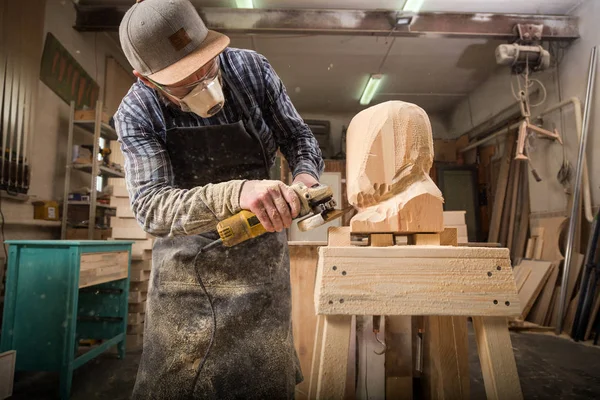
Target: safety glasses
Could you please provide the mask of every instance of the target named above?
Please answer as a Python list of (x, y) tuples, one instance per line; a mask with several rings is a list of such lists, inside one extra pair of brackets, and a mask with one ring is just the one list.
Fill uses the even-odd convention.
[(209, 68), (204, 77), (192, 83), (185, 85), (176, 87), (168, 86), (164, 86), (160, 84), (149, 79), (153, 84), (166, 93), (170, 94), (170, 95), (179, 99), (183, 99), (197, 87), (201, 85), (206, 86), (212, 82), (218, 76), (220, 68), (219, 58), (217, 57), (211, 61), (212, 64)]

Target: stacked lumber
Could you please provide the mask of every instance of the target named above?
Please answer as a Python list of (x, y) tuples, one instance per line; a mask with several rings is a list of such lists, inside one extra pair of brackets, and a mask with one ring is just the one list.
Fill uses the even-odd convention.
[(514, 147), (516, 136), (514, 132), (510, 132), (507, 136), (500, 164), (493, 195), (493, 200), (489, 231), (488, 242), (500, 243), (502, 247), (510, 248), (512, 264), (517, 264), (517, 260), (521, 259), (524, 255), (530, 216), (529, 187), (529, 164), (514, 159)]
[(457, 228), (457, 243), (460, 244), (468, 243), (468, 235), (466, 221), (466, 211), (443, 211), (444, 228)]
[(129, 306), (127, 333), (127, 347), (132, 348), (138, 348), (142, 346), (145, 317), (145, 309), (151, 271), (153, 238), (141, 229), (136, 220), (130, 207), (128, 194), (125, 186), (114, 186), (110, 204), (116, 208), (116, 217), (111, 217), (112, 239), (117, 240), (133, 240), (132, 251), (132, 257), (130, 273)]

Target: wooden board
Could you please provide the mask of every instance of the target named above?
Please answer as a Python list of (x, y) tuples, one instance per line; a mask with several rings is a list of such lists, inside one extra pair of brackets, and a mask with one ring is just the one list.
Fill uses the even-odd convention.
[(128, 312), (131, 313), (145, 313), (146, 311), (146, 301), (145, 301), (141, 303), (133, 303), (128, 305)]
[(521, 258), (525, 255), (525, 248), (527, 240), (527, 234), (529, 226), (530, 209), (529, 190), (528, 168), (523, 168), (522, 184), (520, 188), (519, 199), (520, 210), (517, 214), (519, 218), (517, 222), (518, 229), (515, 236), (515, 242), (511, 250), (511, 258), (514, 264), (516, 259)]
[(129, 194), (127, 190), (126, 186), (113, 186), (113, 189), (112, 196), (118, 198), (129, 198)]
[(319, 249), (319, 265), (316, 282), (315, 297), (316, 310), (319, 314), (370, 315), (518, 315), (520, 311), (519, 300), (508, 257), (508, 249), (439, 246), (394, 246), (381, 248), (369, 247), (326, 247)]
[(426, 316), (423, 337), (423, 364), (424, 372), (422, 376), (425, 398), (442, 400), (461, 399), (469, 399), (468, 337), (466, 317), (434, 316)]
[(324, 319), (322, 344), (316, 394), (316, 398), (323, 399), (343, 399), (345, 391), (345, 380), (347, 369), (348, 351), (350, 339), (351, 316), (339, 315), (326, 315)]
[(468, 232), (466, 223), (461, 225), (445, 225), (445, 228), (453, 228), (457, 229), (457, 237), (462, 238), (460, 237), (467, 238), (468, 236)]
[(149, 280), (151, 272), (149, 271), (137, 270), (135, 271), (131, 271), (130, 274), (130, 281), (133, 282), (141, 282)]
[(586, 330), (584, 339), (589, 341), (591, 333), (592, 330), (597, 317), (600, 310), (600, 291), (597, 287), (595, 295), (595, 299), (593, 303), (594, 304), (590, 316)]
[[(289, 247), (290, 257), (290, 273), (292, 296), (292, 323), (295, 347), (299, 358), (302, 371), (306, 374), (310, 371), (313, 355), (315, 335), (317, 324), (317, 317), (314, 312), (314, 284), (316, 273), (319, 246), (309, 245), (293, 245)], [(296, 386), (297, 398), (304, 399), (309, 391), (310, 380), (305, 378), (305, 381)]]
[(144, 324), (139, 324), (135, 325), (128, 325), (127, 328), (127, 334), (130, 335), (142, 335), (144, 332)]
[(128, 324), (133, 325), (139, 324), (143, 324), (145, 320), (145, 313), (129, 313), (128, 316), (128, 321), (127, 319)]
[(140, 291), (130, 290), (129, 293), (128, 302), (129, 304), (145, 302), (147, 298), (147, 292), (145, 291)]
[(514, 130), (508, 133), (505, 143), (505, 148), (501, 163), (500, 169), (497, 181), (497, 185), (494, 194), (494, 201), (490, 223), (490, 228), (488, 236), (488, 242), (499, 242), (500, 226), (502, 218), (505, 197), (507, 190), (507, 185), (511, 161), (513, 157), (513, 150), (516, 137)]
[[(385, 363), (383, 364), (385, 383), (378, 389), (384, 389), (385, 395), (380, 397), (373, 393), (377, 387), (369, 389), (369, 394), (374, 398), (412, 399), (413, 389), (413, 329), (411, 316), (387, 316), (385, 319), (385, 342), (387, 346), (384, 359)], [(368, 375), (370, 378), (372, 369), (367, 364), (366, 368), (369, 368)], [(368, 333), (372, 337), (372, 330)]]
[(458, 244), (457, 229), (455, 228), (451, 228), (445, 227), (443, 232), (440, 233), (440, 245), (455, 246), (459, 245)]
[(132, 271), (137, 270), (146, 271), (150, 271), (152, 266), (152, 261), (151, 259), (147, 259), (145, 260), (132, 260), (131, 265), (131, 269)]
[(559, 272), (559, 267), (558, 263), (552, 263), (550, 275), (541, 292), (534, 304), (527, 318), (527, 320), (536, 324), (541, 325), (545, 324), (547, 314), (551, 311), (550, 307)]
[(519, 291), (519, 298), (521, 306), (521, 314), (520, 319), (525, 319), (547, 280), (550, 274), (552, 263), (545, 261), (537, 261), (525, 260), (521, 263), (520, 268), (529, 268), (531, 272), (525, 280), (523, 285)]
[(543, 237), (544, 241), (541, 252), (540, 260), (551, 261), (562, 260), (564, 257), (560, 249), (559, 240), (561, 231), (567, 227), (567, 218), (562, 216), (557, 217), (537, 218), (533, 215), (530, 219), (530, 226), (532, 231), (537, 228), (543, 228)]
[(111, 217), (110, 220), (110, 226), (114, 229), (115, 228), (138, 229), (143, 232), (142, 228), (139, 225), (136, 219), (127, 218)]
[(128, 228), (116, 227), (112, 229), (112, 239), (122, 239), (143, 240), (151, 238), (153, 237), (143, 230), (138, 226), (134, 226), (136, 227)]
[(585, 257), (584, 255), (576, 252), (573, 252), (572, 258), (571, 265), (569, 269), (569, 275), (567, 287), (566, 297), (567, 301), (571, 300), (576, 289), (576, 287), (578, 291), (578, 285), (581, 272)]
[(1, 353), (0, 354), (0, 399), (4, 399), (8, 398), (12, 396), (15, 367), (16, 359), (16, 351), (11, 350)]
[(515, 360), (512, 349), (506, 318), (498, 317), (473, 317), (473, 324), (484, 381), (487, 397), (490, 400), (519, 400), (523, 398)]
[(129, 262), (129, 255), (127, 251), (119, 252), (85, 253), (81, 255), (80, 262), (79, 288), (81, 288), (115, 280), (127, 278)]

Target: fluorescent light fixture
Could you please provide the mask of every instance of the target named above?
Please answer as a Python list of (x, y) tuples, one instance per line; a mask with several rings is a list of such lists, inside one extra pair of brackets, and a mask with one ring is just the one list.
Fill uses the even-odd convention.
[(396, 22), (396, 26), (401, 26), (410, 25), (412, 18), (411, 16), (400, 16), (402, 17), (397, 17)]
[(247, 9), (251, 9), (254, 8), (253, 1), (254, 0), (236, 0), (236, 4), (237, 8)]
[(421, 8), (422, 8), (424, 1), (425, 0), (406, 0), (406, 1), (403, 7), (403, 11), (413, 12), (414, 13), (418, 13)]
[(383, 77), (383, 74), (372, 74), (370, 77), (368, 82), (365, 88), (359, 101), (360, 105), (368, 105), (376, 93), (380, 85), (381, 81)]

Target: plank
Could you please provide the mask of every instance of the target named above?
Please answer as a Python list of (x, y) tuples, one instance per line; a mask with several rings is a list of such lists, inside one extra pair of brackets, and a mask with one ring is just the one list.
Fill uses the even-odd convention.
[[(126, 186), (115, 186), (117, 185), (113, 186), (113, 191), (112, 196), (118, 198), (129, 198), (129, 194), (127, 190)], [(111, 161), (112, 163), (112, 158)]]
[(510, 218), (511, 210), (512, 194), (512, 190), (515, 184), (516, 179), (515, 172), (516, 168), (519, 163), (517, 160), (513, 159), (511, 163), (508, 182), (504, 200), (504, 205), (502, 213), (502, 217), (501, 221), (500, 230), (499, 242), (505, 246), (507, 243)]
[(488, 242), (499, 242), (500, 225), (502, 218), (502, 214), (507, 187), (507, 183), (509, 175), (510, 166), (512, 158), (516, 135), (514, 131), (512, 131), (507, 134), (504, 153), (500, 166), (500, 170), (498, 175), (496, 188), (494, 192), (494, 203), (492, 209), (492, 213), (490, 221), (490, 228), (488, 236)]
[(537, 228), (543, 228), (544, 242), (542, 248), (541, 260), (548, 261), (564, 260), (564, 256), (562, 255), (559, 242), (561, 231), (565, 230), (567, 226), (567, 218), (563, 216), (555, 217), (544, 217), (540, 218), (535, 216), (530, 217), (530, 226), (532, 231)]
[[(302, 371), (310, 371), (311, 363), (313, 356), (315, 333), (317, 325), (317, 317), (314, 311), (314, 283), (316, 275), (318, 252), (318, 246), (310, 245), (295, 245), (289, 246), (290, 262), (290, 274), (292, 297), (292, 324), (295, 348), (299, 359)], [(302, 394), (309, 392), (310, 381), (307, 379), (295, 387), (299, 398), (303, 398)]]
[(436, 246), (440, 246), (441, 242), (440, 235), (441, 234), (436, 233), (432, 234), (413, 234), (409, 236), (408, 245), (421, 245)]
[(145, 301), (141, 303), (136, 303), (128, 304), (128, 312), (131, 313), (145, 313), (146, 311), (146, 301)]
[(351, 326), (351, 316), (337, 315), (326, 315), (324, 319), (322, 344), (318, 377), (317, 386), (316, 398), (323, 399), (342, 399), (345, 392), (348, 354)]
[(142, 228), (141, 228), (136, 219), (128, 218), (111, 217), (110, 220), (110, 225), (113, 229), (117, 228), (138, 229), (143, 232)]
[(110, 205), (117, 208), (117, 210), (122, 209), (124, 209), (131, 210), (131, 206), (130, 201), (128, 197), (121, 197), (111, 196), (110, 199)]
[(534, 237), (527, 239), (527, 243), (524, 257), (527, 259), (532, 259), (533, 257), (535, 245), (536, 238)]
[(1, 353), (0, 354), (0, 399), (4, 399), (8, 398), (12, 396), (15, 367), (16, 359), (16, 350), (11, 350)]
[(147, 292), (139, 291), (129, 291), (128, 303), (130, 304), (141, 303), (146, 301), (147, 297)]
[(130, 273), (130, 281), (133, 282), (140, 282), (149, 280), (151, 272), (149, 271), (145, 271), (139, 270), (133, 271), (133, 269)]
[(542, 253), (544, 240), (542, 236), (538, 236), (536, 240), (534, 249), (533, 254), (533, 259), (537, 260), (541, 260), (542, 258)]
[(145, 313), (128, 313), (128, 318), (127, 320), (128, 324), (134, 325), (139, 324), (143, 324), (145, 320)]
[(335, 246), (339, 247), (344, 246), (350, 246), (351, 244), (350, 233), (351, 231), (349, 226), (344, 226), (340, 227), (330, 227), (328, 230), (328, 246)]
[(440, 246), (393, 246), (389, 247), (324, 247), (320, 249), (319, 266), (316, 281), (315, 302), (318, 314), (369, 315), (501, 315), (508, 316), (520, 313), (519, 301), (507, 249)]
[(138, 226), (136, 226), (131, 228), (115, 227), (112, 230), (112, 238), (117, 239), (127, 239), (144, 240), (153, 237), (143, 230)]
[(440, 245), (455, 246), (459, 245), (458, 244), (457, 228), (451, 228), (445, 227), (443, 232), (440, 233)]
[(552, 300), (551, 305), (551, 309), (547, 316), (547, 320), (546, 320), (544, 325), (551, 326), (556, 326), (552, 324), (556, 324), (558, 310), (560, 290), (560, 286), (557, 286), (554, 291)]
[(550, 275), (541, 292), (534, 304), (527, 318), (528, 321), (540, 325), (545, 325), (546, 317), (550, 310), (551, 303), (559, 272), (559, 267), (558, 263), (552, 263)]
[(149, 281), (143, 281), (141, 282), (130, 282), (130, 291), (136, 291), (147, 292), (149, 287)]
[(525, 319), (547, 280), (550, 274), (552, 263), (547, 261), (538, 261), (524, 260), (521, 264), (521, 268), (530, 268), (531, 272), (525, 280), (523, 285), (519, 291), (519, 298), (521, 306), (521, 319)]
[(457, 225), (466, 225), (466, 221), (465, 217), (466, 211), (462, 210), (464, 211), (444, 211), (443, 214), (443, 220), (444, 226)]
[(523, 172), (519, 203), (521, 207), (518, 222), (518, 229), (515, 238), (515, 242), (511, 250), (511, 258), (513, 262), (518, 258), (522, 258), (525, 254), (525, 248), (527, 240), (527, 234), (529, 226), (530, 209), (529, 188), (528, 168), (524, 167), (521, 172)]
[(426, 316), (423, 339), (424, 343), (423, 349), (424, 355), (424, 373), (422, 378), (423, 382), (425, 398), (432, 399), (469, 399), (468, 335), (466, 317), (434, 316)]
[(323, 339), (323, 333), (324, 327), (325, 317), (321, 315), (317, 315), (317, 319), (315, 331), (315, 336), (313, 348), (313, 356), (311, 362), (311, 366), (309, 384), (308, 399), (315, 399), (317, 395), (317, 389), (321, 355)]
[(567, 286), (566, 297), (567, 301), (571, 300), (573, 296), (575, 290), (578, 285), (581, 272), (585, 257), (583, 254), (575, 252), (572, 256), (571, 266), (570, 266)]
[(594, 323), (597, 317), (600, 310), (600, 290), (596, 289), (594, 304), (588, 323), (585, 334), (584, 340), (588, 340), (590, 339), (592, 328), (593, 330)]
[(140, 335), (144, 333), (144, 324), (140, 324), (136, 325), (128, 325), (127, 328), (127, 334), (130, 335)]
[(445, 225), (445, 228), (456, 228), (457, 230), (457, 236), (467, 238), (468, 236), (468, 231), (466, 223), (461, 225)]
[(144, 260), (132, 260), (131, 263), (131, 269), (132, 271), (136, 270), (147, 271), (151, 271), (152, 263), (151, 259), (148, 259)]
[(568, 303), (568, 307), (564, 318), (563, 329), (563, 333), (571, 335), (574, 322), (575, 316), (580, 295), (578, 292), (573, 299)]
[(385, 382), (380, 389), (384, 389), (384, 396), (376, 396), (371, 388), (368, 393), (374, 398), (413, 399), (413, 328), (411, 316), (387, 316), (385, 319), (385, 342), (387, 346), (385, 353), (385, 361), (384, 372)]
[(509, 216), (509, 224), (507, 240), (507, 247), (512, 250), (515, 230), (515, 224), (517, 213), (517, 208), (521, 205), (517, 203), (517, 198), (519, 191), (520, 183), (522, 179), (521, 174), (522, 162), (516, 162), (514, 182), (513, 183), (511, 197), (511, 204)]
[(484, 381), (487, 397), (490, 400), (518, 400), (523, 398), (510, 338), (506, 318), (500, 317), (473, 317), (473, 324)]

